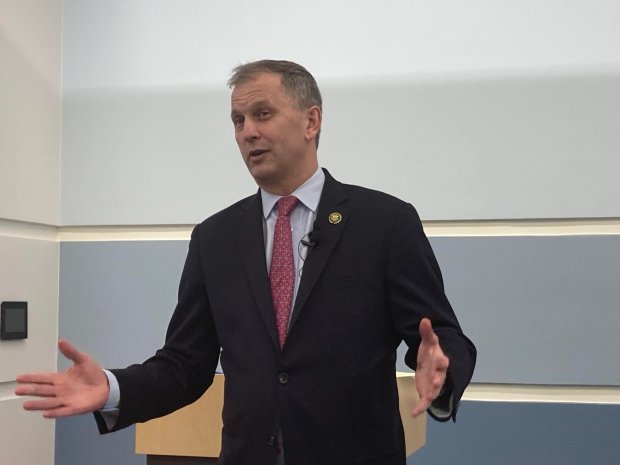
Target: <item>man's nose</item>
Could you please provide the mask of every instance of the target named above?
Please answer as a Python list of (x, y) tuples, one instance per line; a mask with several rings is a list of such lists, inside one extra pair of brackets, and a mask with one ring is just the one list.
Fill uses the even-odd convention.
[(260, 135), (256, 124), (250, 120), (246, 120), (243, 125), (242, 136), (244, 140), (252, 140), (257, 139)]

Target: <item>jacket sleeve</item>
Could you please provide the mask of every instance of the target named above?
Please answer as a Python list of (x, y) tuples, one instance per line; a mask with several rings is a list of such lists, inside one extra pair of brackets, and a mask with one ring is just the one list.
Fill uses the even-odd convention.
[(198, 399), (212, 383), (219, 356), (220, 348), (214, 322), (211, 316), (207, 291), (204, 284), (200, 246), (201, 238), (199, 225), (193, 231), (188, 253), (179, 287), (178, 302), (168, 327), (164, 346), (145, 362), (122, 369), (111, 370), (117, 378), (120, 388), (120, 400), (118, 421), (110, 430), (99, 413), (95, 415), (100, 432), (105, 433), (118, 430), (137, 422), (143, 422), (172, 412)]
[(444, 392), (437, 400), (437, 407), (444, 408), (452, 403), (451, 416), (443, 418), (434, 417), (440, 420), (455, 419), (460, 399), (473, 374), (476, 357), (476, 350), (473, 344), (463, 333), (452, 308), (445, 294), (441, 272), (429, 242), (423, 231), (422, 225), (416, 210), (409, 204), (403, 204), (395, 219), (388, 252), (387, 281), (389, 306), (397, 327), (408, 347), (404, 362), (412, 369), (416, 369), (417, 351), (420, 343), (419, 324), (423, 317), (429, 318), (438, 337), (442, 349), (450, 361)]

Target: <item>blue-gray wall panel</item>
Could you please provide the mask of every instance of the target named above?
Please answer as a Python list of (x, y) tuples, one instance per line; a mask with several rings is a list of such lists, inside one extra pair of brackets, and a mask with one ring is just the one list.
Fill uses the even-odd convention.
[(620, 463), (620, 422), (620, 406), (614, 405), (468, 402), (463, 402), (456, 423), (439, 423), (432, 421), (427, 422), (427, 445), (407, 459), (409, 465), (444, 465), (448, 464), (471, 465), (607, 465)]
[[(444, 237), (431, 240), (443, 270), (447, 290), (464, 328), (478, 346), (479, 360), (475, 380), (482, 382), (515, 383), (620, 385), (620, 369), (617, 355), (620, 351), (620, 343), (615, 333), (620, 324), (620, 236), (577, 236), (572, 237)], [(187, 248), (187, 241), (137, 241), (133, 242), (78, 242), (61, 244), (60, 268), (60, 334), (92, 354), (106, 366), (122, 366), (146, 358), (162, 343), (166, 326), (176, 300), (176, 289)], [(82, 421), (93, 421), (88, 417), (60, 422), (57, 431), (57, 465), (89, 464), (87, 456), (79, 456), (71, 463), (67, 450), (77, 441), (94, 446), (81, 449), (85, 454), (100, 447), (93, 428), (82, 426)], [(113, 456), (132, 440), (133, 432), (128, 430), (106, 439), (116, 445), (107, 449)], [(518, 437), (518, 433), (507, 427), (506, 434)], [(528, 425), (519, 423), (517, 430)]]
[[(121, 367), (143, 360), (152, 354), (164, 341), (165, 330), (176, 301), (176, 290), (187, 248), (186, 241), (154, 242), (61, 243), (59, 335), (70, 340), (82, 350), (89, 352), (106, 367)], [(144, 459), (133, 454), (134, 428), (129, 428), (104, 438), (99, 437), (92, 415), (58, 421), (56, 432), (56, 465), (144, 464)], [(67, 368), (67, 362), (59, 356), (59, 368)]]
[(134, 242), (78, 242), (61, 244), (60, 301), (59, 335), (70, 339), (109, 366), (121, 366), (152, 355), (154, 349), (163, 344), (167, 324), (174, 308), (178, 283), (187, 251), (187, 241), (138, 241)]
[[(620, 236), (573, 236), (569, 237), (438, 237), (431, 240), (444, 274), (447, 292), (466, 332), (472, 337), (479, 349), (479, 361), (475, 379), (480, 382), (561, 384), (620, 384), (620, 362), (610, 355), (620, 353), (620, 341), (613, 333), (620, 325)], [(61, 246), (61, 288), (60, 331), (76, 327), (76, 336), (109, 357), (108, 363), (124, 364), (149, 355), (161, 343), (168, 318), (174, 305), (179, 274), (188, 244), (184, 241), (155, 242), (66, 243)], [(136, 328), (140, 328), (144, 342), (130, 350), (100, 338), (92, 338), (83, 331), (78, 322), (103, 325), (120, 339), (130, 341)]]
[(620, 338), (616, 335), (620, 324), (620, 236), (557, 236), (553, 237), (438, 237), (431, 240), (443, 270), (447, 292), (465, 330), (476, 343), (480, 354), (474, 380), (480, 382), (515, 383), (620, 385)]
[(135, 438), (135, 427), (133, 426), (115, 433), (104, 435), (99, 434), (92, 415), (84, 415), (75, 417), (64, 418), (56, 421), (56, 432), (55, 465), (144, 465), (146, 461), (145, 455), (134, 454)]

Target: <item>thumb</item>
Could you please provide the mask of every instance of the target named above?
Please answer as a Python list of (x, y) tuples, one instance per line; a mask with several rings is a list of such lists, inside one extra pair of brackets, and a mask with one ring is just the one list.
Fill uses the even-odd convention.
[(431, 322), (429, 318), (423, 318), (420, 323), (419, 328), (420, 335), (423, 343), (424, 342), (432, 345), (438, 343), (438, 339), (437, 336), (433, 330)]
[(85, 362), (87, 359), (87, 355), (79, 350), (68, 341), (64, 339), (59, 339), (58, 345), (60, 352), (68, 359), (77, 364)]

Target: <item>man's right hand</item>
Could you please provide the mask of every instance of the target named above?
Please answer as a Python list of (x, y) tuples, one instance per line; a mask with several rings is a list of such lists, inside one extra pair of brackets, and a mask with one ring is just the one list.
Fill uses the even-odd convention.
[(87, 354), (79, 351), (67, 341), (61, 339), (58, 343), (59, 350), (65, 357), (73, 362), (72, 366), (65, 371), (56, 373), (38, 373), (22, 374), (17, 377), (17, 387), (14, 393), (19, 396), (33, 396), (39, 399), (25, 401), (23, 407), (27, 410), (41, 410), (45, 418), (54, 418), (81, 414), (95, 411), (101, 409), (105, 404), (109, 395), (108, 380), (99, 363)]

